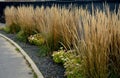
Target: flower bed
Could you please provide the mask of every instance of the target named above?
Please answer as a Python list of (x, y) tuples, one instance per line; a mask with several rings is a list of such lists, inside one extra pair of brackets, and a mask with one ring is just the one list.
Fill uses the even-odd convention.
[[(66, 74), (68, 78), (84, 78), (88, 77), (95, 78), (101, 78), (116, 77), (114, 78), (120, 77), (120, 71), (119, 69), (120, 65), (119, 61), (120, 61), (120, 31), (120, 8), (119, 6), (118, 12), (114, 11), (115, 12), (110, 12), (109, 8), (106, 4), (104, 7), (105, 8), (102, 12), (102, 10), (92, 8), (92, 12), (90, 13), (87, 9), (79, 8), (73, 7), (75, 8), (56, 7), (58, 6), (46, 7), (36, 7), (35, 9), (31, 6), (27, 7), (23, 6), (15, 8), (13, 7), (7, 7), (5, 10), (6, 24), (9, 29), (10, 29), (10, 33), (17, 33), (23, 31), (27, 42), (29, 41), (31, 43), (39, 46), (43, 46), (47, 47), (47, 51), (45, 55), (51, 56), (54, 50), (55, 51), (59, 50), (60, 47), (64, 47), (63, 48), (62, 52), (54, 53), (53, 56), (53, 60), (58, 63), (61, 62), (63, 63), (65, 68), (66, 68)], [(67, 52), (65, 54), (65, 51), (69, 51), (70, 50), (76, 50), (71, 53)], [(65, 59), (71, 59), (69, 60), (65, 61), (67, 60)]]

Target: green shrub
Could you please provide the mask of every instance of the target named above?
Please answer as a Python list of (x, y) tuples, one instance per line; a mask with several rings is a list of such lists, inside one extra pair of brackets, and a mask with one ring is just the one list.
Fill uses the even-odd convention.
[(50, 52), (50, 51), (49, 47), (45, 45), (43, 45), (39, 46), (39, 48), (40, 50), (37, 55), (40, 57), (47, 56)]
[(65, 70), (66, 68), (65, 74), (67, 77), (68, 78), (84, 78), (83, 71), (82, 61), (80, 59), (77, 55), (73, 54), (73, 52), (72, 51), (68, 51), (66, 52), (62, 49), (57, 52), (53, 52), (52, 57), (53, 55), (53, 59), (55, 63), (63, 63), (64, 65)]
[(6, 26), (6, 27), (3, 28), (3, 29), (6, 33), (10, 33), (10, 28)]
[(10, 33), (18, 33), (20, 30), (20, 26), (17, 25), (19, 24), (13, 24), (15, 23), (11, 24), (12, 25), (8, 26), (10, 29)]
[(27, 42), (27, 39), (28, 37), (23, 31), (19, 31), (16, 36), (16, 38), (20, 41)]
[(64, 67), (66, 68), (65, 74), (67, 77), (68, 78), (84, 78), (83, 71), (82, 73), (83, 70), (82, 65), (75, 60), (77, 59), (73, 59), (71, 60), (70, 60), (64, 63)]
[(65, 62), (70, 60), (73, 59), (73, 53), (71, 51), (67, 51), (67, 52), (64, 50), (63, 49), (61, 46), (60, 50), (56, 51), (54, 51), (52, 55), (54, 62), (59, 63), (63, 63), (64, 65)]
[(39, 46), (45, 43), (45, 40), (41, 34), (37, 34), (33, 35), (32, 34), (29, 38), (28, 36), (28, 41), (32, 44)]
[(53, 52), (52, 57), (53, 55), (53, 59), (55, 63), (64, 63), (64, 58), (65, 60), (64, 54), (65, 54), (64, 50), (61, 50), (57, 52)]
[(53, 35), (49, 34), (45, 34), (46, 40), (46, 42), (52, 52), (54, 50), (54, 46), (53, 39)]
[(18, 26), (16, 25), (18, 24), (13, 24), (9, 26), (6, 26), (2, 29), (7, 33), (18, 33), (20, 31), (20, 27)]
[(78, 56), (73, 54), (74, 53), (68, 52), (65, 53), (66, 59), (65, 57), (66, 60), (64, 64), (64, 68), (66, 69), (65, 74), (66, 76), (67, 74), (67, 78), (84, 78), (83, 71), (84, 67), (82, 66), (82, 62)]

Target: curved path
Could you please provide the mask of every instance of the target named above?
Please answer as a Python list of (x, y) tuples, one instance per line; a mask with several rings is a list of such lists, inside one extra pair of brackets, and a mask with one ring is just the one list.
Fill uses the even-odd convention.
[(4, 27), (6, 25), (4, 23), (0, 23), (0, 27)]
[(17, 52), (15, 47), (6, 40), (0, 36), (0, 78), (33, 78), (33, 76), (31, 68), (29, 68), (25, 60), (19, 52)]

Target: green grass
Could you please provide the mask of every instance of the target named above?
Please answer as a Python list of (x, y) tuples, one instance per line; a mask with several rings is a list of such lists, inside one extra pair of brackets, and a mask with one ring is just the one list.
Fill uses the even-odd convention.
[(27, 42), (27, 37), (24, 32), (25, 31), (19, 31), (16, 36), (16, 37), (19, 41), (26, 42)]
[(49, 55), (50, 51), (49, 47), (45, 46), (47, 45), (43, 45), (39, 47), (39, 52), (37, 54), (38, 57), (43, 57)]
[(33, 73), (33, 78), (38, 78), (37, 74), (34, 72)]
[(15, 50), (18, 52), (20, 52), (20, 51), (16, 46)]
[(6, 26), (3, 28), (3, 31), (7, 32), (5, 33), (10, 33), (10, 28)]

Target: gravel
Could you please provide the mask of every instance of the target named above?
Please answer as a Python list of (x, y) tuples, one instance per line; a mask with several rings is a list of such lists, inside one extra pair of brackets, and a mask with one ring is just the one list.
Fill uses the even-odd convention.
[(20, 46), (21, 46), (21, 47), (31, 58), (35, 63), (41, 72), (43, 74), (44, 78), (66, 78), (64, 75), (65, 70), (63, 66), (59, 64), (54, 63), (51, 56), (46, 56), (42, 57), (38, 56), (38, 52), (40, 51), (40, 48), (36, 46), (32, 45), (31, 45), (28, 43), (24, 43), (17, 40), (15, 36), (17, 35), (13, 34), (6, 34), (4, 31), (0, 30), (0, 34), (1, 33), (5, 35), (14, 41)]

